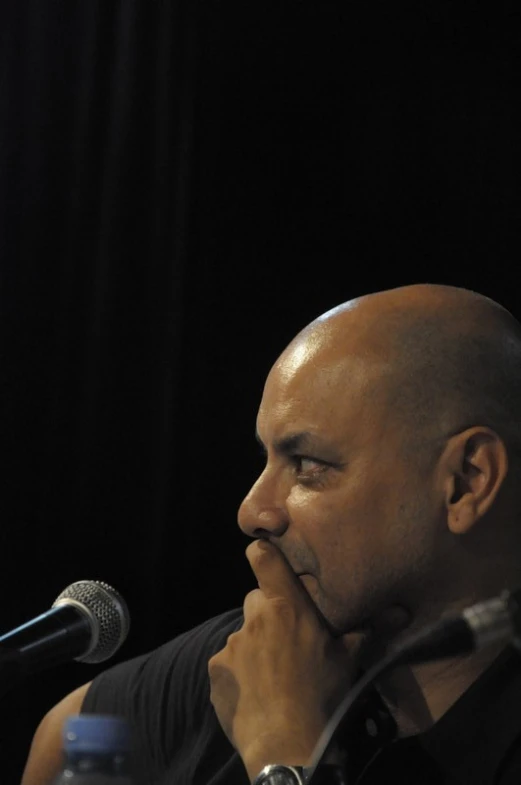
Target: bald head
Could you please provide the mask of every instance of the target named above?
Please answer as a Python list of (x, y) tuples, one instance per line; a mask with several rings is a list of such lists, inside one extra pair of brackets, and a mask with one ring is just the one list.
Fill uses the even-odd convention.
[(471, 291), (455, 287), (422, 284), (403, 287), (367, 295), (342, 304), (320, 316), (300, 332), (284, 352), (279, 362), (287, 363), (320, 357), (325, 367), (345, 357), (355, 358), (378, 371), (378, 392), (384, 395), (392, 414), (404, 422), (415, 450), (423, 442), (442, 437), (473, 425), (483, 425), (493, 428), (506, 443), (512, 458), (521, 450), (521, 327), (509, 312), (493, 300)]
[(241, 506), (238, 523), (252, 537), (269, 537), (279, 546), (294, 571), (309, 577), (305, 585), (321, 614), (335, 630), (353, 629), (391, 600), (408, 608), (417, 619), (432, 620), (449, 607), (463, 607), (519, 582), (521, 546), (518, 521), (521, 493), (511, 467), (521, 450), (521, 329), (511, 315), (497, 303), (472, 292), (452, 287), (420, 285), (367, 295), (331, 309), (301, 331), (282, 354), (267, 377), (257, 418), (257, 435), (266, 452), (266, 465)]

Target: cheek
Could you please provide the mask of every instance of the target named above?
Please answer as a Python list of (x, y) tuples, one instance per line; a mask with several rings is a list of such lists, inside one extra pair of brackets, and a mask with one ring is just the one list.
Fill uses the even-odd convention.
[(303, 582), (314, 603), (333, 629), (340, 631), (352, 628), (365, 619), (373, 606), (374, 596), (379, 590), (380, 581), (390, 544), (384, 537), (389, 528), (389, 518), (384, 518), (382, 500), (386, 495), (381, 491), (376, 491), (373, 484), (372, 493), (363, 493), (358, 485), (359, 495), (351, 487), (348, 492), (312, 492), (308, 489), (295, 489), (288, 501), (292, 553), (299, 556), (301, 563), (313, 566), (313, 574), (317, 577), (307, 579)]
[(287, 501), (287, 505), (292, 539), (297, 540), (312, 553), (325, 582), (335, 581), (345, 565), (358, 562), (364, 553), (372, 549), (381, 538), (379, 530), (382, 519), (382, 512), (375, 500), (375, 495), (361, 496), (343, 489), (334, 491), (323, 490), (315, 491), (302, 487), (293, 490)]
[(341, 487), (316, 491), (303, 487), (295, 487), (288, 498), (288, 511), (294, 536), (313, 555), (324, 590), (335, 593), (350, 585), (364, 583), (386, 564), (392, 569), (390, 562), (401, 557), (397, 551), (402, 551), (404, 535), (399, 509), (403, 501), (394, 484), (378, 477), (374, 468), (366, 466), (364, 471), (353, 472)]
[(341, 497), (326, 490), (315, 490), (301, 485), (293, 488), (287, 500), (287, 507), (290, 524), (300, 532), (305, 533), (314, 539), (327, 538), (336, 529), (340, 529), (345, 515), (345, 505)]

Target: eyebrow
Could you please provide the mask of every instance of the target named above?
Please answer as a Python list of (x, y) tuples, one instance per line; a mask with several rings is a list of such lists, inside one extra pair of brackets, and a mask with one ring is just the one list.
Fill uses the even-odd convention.
[[(327, 445), (318, 437), (307, 431), (302, 431), (291, 433), (280, 439), (274, 441), (274, 448), (277, 453), (284, 455), (291, 455), (298, 451), (305, 451), (318, 449), (321, 450), (327, 450), (329, 454), (332, 448)], [(265, 446), (260, 437), (257, 430), (255, 434), (256, 439), (265, 451)]]

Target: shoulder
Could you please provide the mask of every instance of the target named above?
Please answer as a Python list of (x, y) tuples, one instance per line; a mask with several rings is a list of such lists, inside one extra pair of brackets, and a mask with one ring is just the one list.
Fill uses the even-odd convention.
[(235, 609), (208, 620), (176, 637), (152, 651), (116, 665), (104, 671), (93, 680), (84, 698), (82, 711), (86, 713), (128, 712), (129, 703), (138, 704), (147, 710), (149, 701), (156, 709), (160, 700), (168, 701), (170, 706), (178, 704), (188, 694), (191, 700), (205, 692), (208, 679), (207, 664), (210, 657), (224, 646), (228, 636), (242, 625), (242, 609)]
[(188, 765), (195, 745), (199, 757), (204, 754), (201, 738), (210, 738), (219, 733), (209, 697), (208, 659), (225, 645), (228, 636), (242, 625), (242, 609), (236, 609), (210, 619), (178, 636), (150, 652), (116, 665), (98, 675), (91, 683), (83, 699), (81, 713), (116, 714), (128, 718), (134, 734), (134, 751), (139, 764), (137, 780), (145, 782), (159, 780), (175, 759), (177, 766)]

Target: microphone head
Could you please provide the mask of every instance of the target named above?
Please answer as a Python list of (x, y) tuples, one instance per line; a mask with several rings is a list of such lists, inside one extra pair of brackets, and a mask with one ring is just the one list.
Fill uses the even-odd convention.
[(80, 611), (87, 619), (90, 625), (92, 634), (90, 646), (85, 653), (75, 658), (77, 661), (93, 664), (102, 662), (113, 656), (127, 637), (130, 625), (130, 615), (125, 601), (119, 593), (112, 587), (104, 582), (91, 580), (76, 581), (64, 589), (56, 599), (52, 607), (58, 607), (64, 605), (72, 605)]

